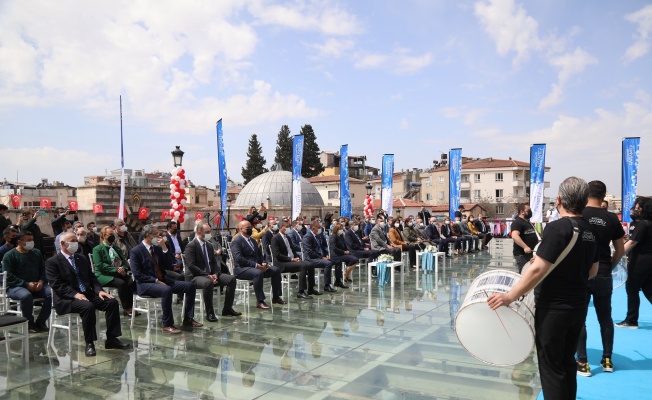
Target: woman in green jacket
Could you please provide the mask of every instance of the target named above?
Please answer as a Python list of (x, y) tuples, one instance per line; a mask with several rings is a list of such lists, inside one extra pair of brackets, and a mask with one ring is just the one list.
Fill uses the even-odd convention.
[(114, 245), (116, 241), (113, 228), (106, 226), (102, 228), (100, 236), (101, 243), (94, 247), (92, 255), (93, 262), (95, 269), (95, 274), (102, 286), (114, 287), (117, 288), (119, 297), (123, 308), (123, 314), (126, 316), (131, 316), (133, 304), (133, 295), (135, 288), (128, 263), (122, 251), (118, 245)]

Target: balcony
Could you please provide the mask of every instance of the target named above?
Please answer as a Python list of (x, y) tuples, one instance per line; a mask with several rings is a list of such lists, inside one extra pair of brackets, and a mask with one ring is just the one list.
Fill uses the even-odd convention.
[(518, 180), (516, 179), (512, 181), (512, 187), (520, 187), (526, 184), (525, 183), (523, 180)]
[(471, 183), (467, 181), (468, 182), (461, 182), (461, 189), (470, 189), (471, 185)]

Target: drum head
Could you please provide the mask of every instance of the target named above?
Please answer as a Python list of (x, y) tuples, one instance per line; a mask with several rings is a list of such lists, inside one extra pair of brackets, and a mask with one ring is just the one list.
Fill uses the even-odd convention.
[(456, 334), (461, 344), (472, 356), (485, 363), (498, 366), (508, 366), (518, 364), (527, 358), (532, 351), (534, 343), (534, 336), (533, 327), (520, 315), (509, 307), (501, 307), (495, 311), (491, 310), (485, 301), (464, 306), (456, 316)]
[(616, 289), (624, 285), (627, 279), (627, 260), (623, 257), (612, 271), (613, 289)]

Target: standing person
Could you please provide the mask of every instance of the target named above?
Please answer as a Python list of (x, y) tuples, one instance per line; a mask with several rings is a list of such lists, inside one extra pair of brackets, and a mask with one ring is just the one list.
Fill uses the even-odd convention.
[(625, 245), (625, 252), (630, 254), (630, 263), (628, 267), (628, 276), (626, 284), (627, 298), (627, 314), (625, 319), (614, 326), (622, 328), (638, 329), (638, 322), (640, 302), (639, 291), (643, 291), (644, 296), (652, 303), (652, 199), (639, 197), (636, 201), (632, 215), (632, 219), (638, 220), (634, 229)]
[(422, 222), (425, 222), (425, 225), (428, 225), (431, 217), (431, 215), (427, 210), (425, 206), (417, 213), (417, 217), (421, 219)]
[[(600, 363), (604, 372), (613, 372), (612, 354), (614, 339), (614, 326), (612, 318), (612, 311), (611, 302), (613, 287), (612, 271), (618, 264), (624, 253), (624, 237), (625, 233), (621, 224), (616, 215), (601, 207), (601, 203), (607, 191), (605, 183), (599, 181), (591, 181), (589, 185), (589, 192), (588, 203), (582, 214), (585, 220), (590, 224), (595, 236), (598, 247), (599, 265), (597, 276), (589, 281), (586, 301), (588, 306), (592, 295), (594, 308), (599, 322), (602, 339), (603, 353)], [(586, 345), (587, 333), (585, 324), (581, 331), (577, 349), (578, 362), (577, 373), (582, 376), (591, 376), (590, 366), (587, 360)], [(615, 251), (612, 257), (610, 243), (613, 243)]]
[(55, 308), (58, 314), (78, 313), (81, 319), (86, 345), (85, 356), (96, 356), (94, 343), (97, 338), (95, 309), (105, 311), (106, 327), (107, 327), (105, 349), (126, 349), (131, 348), (132, 344), (124, 343), (118, 339), (122, 334), (121, 329), (118, 302), (108, 293), (104, 292), (102, 287), (93, 273), (87, 258), (75, 253), (76, 251), (77, 237), (72, 233), (64, 233), (61, 237), (61, 252), (47, 260), (46, 265), (47, 278), (51, 282), (53, 291), (55, 295)]
[(37, 223), (37, 219), (39, 215), (38, 211), (34, 211), (29, 209), (24, 209), (21, 213), (18, 223), (21, 232), (28, 231), (32, 233), (34, 244), (34, 248), (38, 249), (43, 255), (44, 251), (43, 248), (43, 244), (42, 233), (40, 228)]
[(517, 207), (518, 216), (514, 220), (511, 225), (511, 233), (513, 241), (513, 254), (515, 258), (518, 269), (518, 273), (520, 274), (524, 265), (532, 259), (533, 250), (539, 241), (539, 237), (534, 227), (529, 221), (532, 216), (532, 212), (528, 203), (519, 203)]
[[(507, 293), (495, 293), (486, 300), (492, 310), (508, 305), (533, 289), (546, 274), (550, 272), (535, 290), (535, 340), (539, 365), (539, 371), (543, 394), (546, 399), (569, 400), (576, 398), (577, 386), (576, 361), (574, 357), (580, 332), (585, 321), (587, 311), (586, 292), (589, 279), (596, 275), (598, 268), (597, 244), (589, 223), (582, 218), (582, 212), (587, 202), (589, 190), (587, 182), (575, 177), (570, 177), (563, 181), (559, 188), (557, 202), (561, 219), (547, 225), (546, 234), (530, 267), (523, 275), (518, 283)], [(570, 243), (576, 229), (579, 230), (575, 244), (563, 260), (557, 260)], [(552, 270), (553, 263), (558, 261), (558, 265)]]
[(559, 214), (556, 208), (555, 207), (555, 203), (550, 201), (549, 208), (546, 213), (547, 222), (553, 222), (559, 219)]
[[(55, 211), (56, 215), (51, 224), (53, 230), (53, 234), (56, 236), (65, 231), (63, 228), (65, 221), (69, 221), (72, 227), (73, 223), (78, 221), (78, 217), (76, 211), (67, 210), (62, 207), (57, 207)], [(73, 221), (67, 220), (67, 216), (73, 214)]]
[(259, 221), (263, 221), (268, 218), (267, 217), (267, 210), (265, 206), (261, 203), (260, 207), (257, 211), (255, 206), (250, 207), (250, 208), (248, 215), (244, 218), (253, 226), (255, 226), (255, 220)]

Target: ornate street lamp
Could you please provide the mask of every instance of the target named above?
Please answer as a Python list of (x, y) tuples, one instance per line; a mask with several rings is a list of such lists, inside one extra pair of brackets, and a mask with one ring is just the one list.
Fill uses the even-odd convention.
[(371, 196), (373, 187), (370, 183), (367, 183), (367, 185), (365, 187), (367, 191), (367, 195), (370, 196)]
[(174, 163), (174, 167), (178, 167), (182, 166), (182, 160), (184, 153), (180, 148), (180, 146), (176, 146), (176, 149), (173, 151), (171, 153), (173, 157)]

